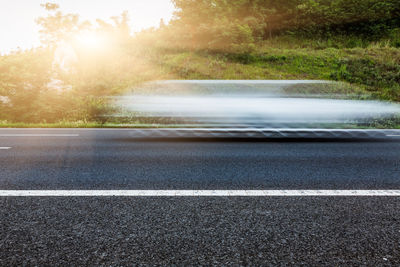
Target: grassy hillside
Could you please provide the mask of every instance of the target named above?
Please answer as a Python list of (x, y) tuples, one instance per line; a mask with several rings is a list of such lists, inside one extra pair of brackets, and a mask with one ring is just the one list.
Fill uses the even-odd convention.
[(348, 93), (357, 93), (364, 92), (374, 98), (395, 101), (400, 101), (400, 49), (391, 47), (380, 47), (376, 45), (372, 45), (366, 48), (347, 48), (343, 49), (335, 48), (316, 49), (310, 48), (278, 48), (267, 44), (258, 46), (255, 52), (238, 54), (203, 51), (195, 51), (159, 50), (148, 57), (150, 62), (158, 67), (163, 74), (159, 76), (177, 79), (318, 79), (348, 82)]

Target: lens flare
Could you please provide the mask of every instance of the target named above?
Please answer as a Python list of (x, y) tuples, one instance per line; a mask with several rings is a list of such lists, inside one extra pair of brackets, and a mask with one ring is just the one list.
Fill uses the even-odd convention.
[(93, 31), (90, 31), (86, 32), (82, 32), (76, 35), (75, 38), (76, 43), (81, 47), (91, 49), (96, 49), (103, 48), (105, 45), (106, 41), (104, 37), (100, 34)]

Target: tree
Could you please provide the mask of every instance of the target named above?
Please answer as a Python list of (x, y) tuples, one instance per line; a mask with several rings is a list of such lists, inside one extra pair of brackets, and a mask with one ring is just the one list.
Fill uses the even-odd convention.
[(235, 1), (219, 0), (204, 0), (200, 1), (172, 0), (177, 10), (171, 23), (171, 36), (178, 36), (180, 42), (185, 42), (193, 47), (214, 48), (221, 48), (221, 44), (225, 44), (223, 48), (247, 44), (269, 38), (276, 34), (284, 34), (288, 32), (308, 33), (311, 37), (317, 34), (330, 32), (356, 34), (361, 34), (369, 38), (385, 34), (389, 30), (400, 25), (400, 1), (396, 0), (239, 0)]
[(44, 45), (53, 46), (57, 44), (58, 42), (68, 40), (72, 36), (78, 32), (88, 28), (91, 26), (90, 22), (86, 21), (81, 22), (78, 14), (63, 14), (59, 9), (59, 5), (52, 3), (46, 3), (41, 5), (49, 14), (45, 17), (41, 17), (36, 20), (37, 24), (41, 27), (40, 32), (41, 36), (41, 40)]

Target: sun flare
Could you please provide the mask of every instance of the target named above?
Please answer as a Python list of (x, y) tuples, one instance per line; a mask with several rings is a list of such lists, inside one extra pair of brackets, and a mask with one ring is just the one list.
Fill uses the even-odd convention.
[(75, 36), (75, 40), (78, 45), (83, 48), (92, 49), (97, 49), (104, 48), (106, 45), (106, 38), (104, 38), (101, 34), (91, 31), (87, 32), (82, 32), (78, 34)]

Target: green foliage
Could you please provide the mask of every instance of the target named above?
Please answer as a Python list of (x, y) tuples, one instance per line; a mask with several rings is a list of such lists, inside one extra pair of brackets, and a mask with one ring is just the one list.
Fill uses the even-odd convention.
[(18, 52), (5, 56), (0, 57), (0, 95), (9, 99), (9, 103), (4, 103), (0, 102), (0, 106), (1, 112), (0, 116), (12, 119), (20, 118), (22, 120), (28, 117), (35, 117), (40, 116), (36, 108), (39, 102), (43, 101), (42, 97), (48, 93), (46, 85), (49, 81), (49, 71), (51, 64), (51, 59), (49, 51), (43, 50)]
[(372, 58), (353, 58), (353, 59), (340, 60), (340, 68), (338, 72), (336, 72), (333, 78), (346, 81), (352, 83), (365, 85), (369, 90), (373, 91), (381, 97), (388, 100), (393, 100), (400, 101), (400, 63), (375, 62)]
[(249, 53), (230, 53), (202, 51), (192, 52), (185, 52), (161, 50), (156, 54), (159, 63), (166, 72), (173, 73), (175, 79), (320, 79), (346, 82), (336, 92), (322, 92), (325, 94), (336, 93), (361, 99), (368, 98), (375, 98), (396, 101), (400, 101), (399, 74), (400, 51), (396, 48), (342, 49), (323, 49), (305, 48), (285, 49), (279, 44), (279, 48), (263, 47), (258, 47), (257, 52)]
[(59, 9), (59, 5), (51, 3), (48, 3), (40, 5), (44, 8), (50, 13), (47, 17), (41, 17), (36, 20), (37, 24), (41, 27), (40, 33), (42, 43), (49, 45), (55, 45), (61, 40), (70, 39), (72, 35), (90, 26), (90, 22), (80, 22), (79, 15), (75, 14), (63, 14)]
[(400, 28), (395, 28), (397, 29), (392, 29), (389, 34), (389, 39), (391, 46), (398, 48), (400, 48)]
[[(254, 49), (253, 44), (261, 40), (266, 40), (274, 35), (291, 34), (307, 37), (314, 37), (318, 36), (328, 39), (337, 34), (354, 35), (354, 39), (349, 39), (346, 47), (360, 47), (365, 43), (360, 38), (371, 41), (380, 39), (389, 34), (392, 29), (400, 26), (400, 1), (396, 0), (274, 0), (243, 0), (237, 1), (215, 0), (192, 1), (180, 0), (173, 0), (177, 9), (176, 20), (172, 21), (169, 29), (171, 38), (180, 43), (192, 48), (208, 48), (234, 52), (246, 52)], [(397, 46), (397, 40), (392, 44)]]

